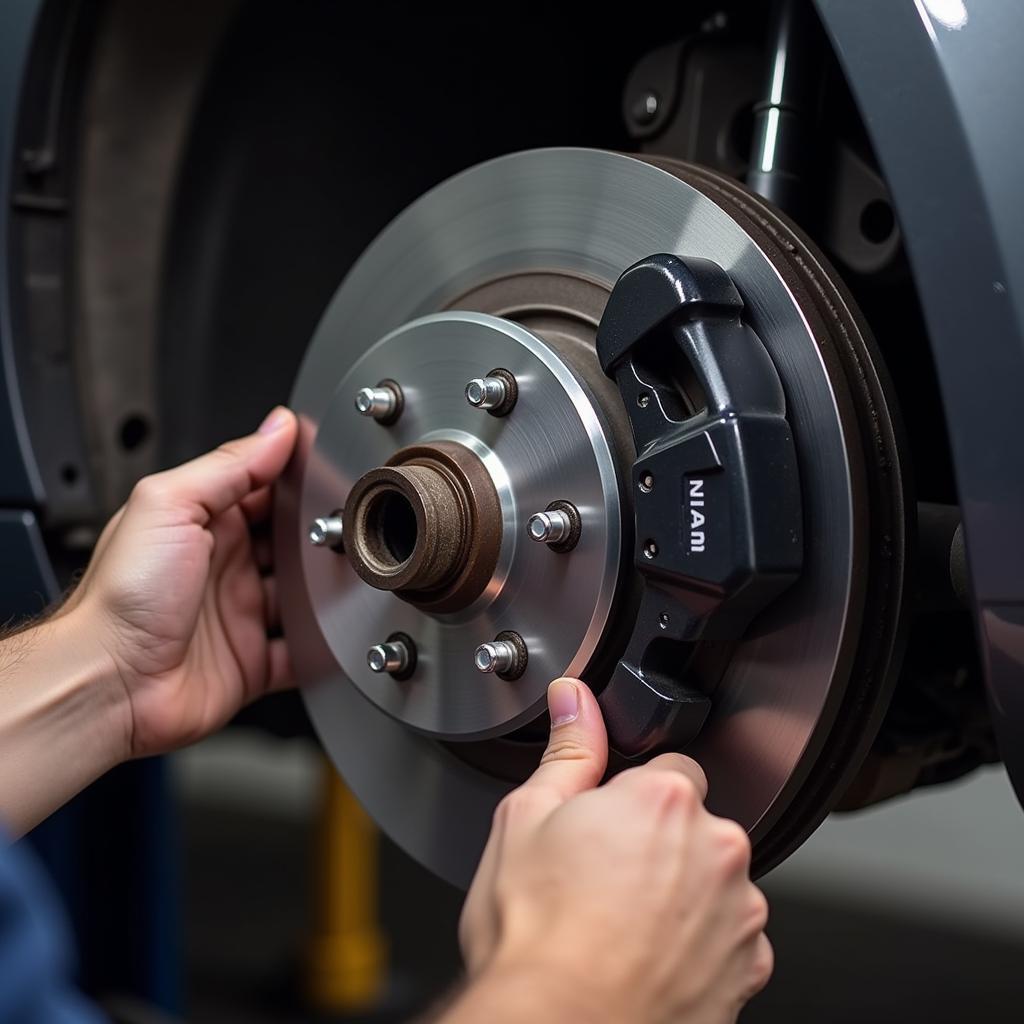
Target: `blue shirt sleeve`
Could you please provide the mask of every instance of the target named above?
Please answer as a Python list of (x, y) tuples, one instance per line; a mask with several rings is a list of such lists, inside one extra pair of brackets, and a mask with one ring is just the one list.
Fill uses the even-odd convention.
[(23, 846), (12, 846), (0, 832), (0, 1024), (102, 1024), (103, 1018), (75, 989), (71, 982), (72, 956), (69, 931), (55, 893), (43, 871)]

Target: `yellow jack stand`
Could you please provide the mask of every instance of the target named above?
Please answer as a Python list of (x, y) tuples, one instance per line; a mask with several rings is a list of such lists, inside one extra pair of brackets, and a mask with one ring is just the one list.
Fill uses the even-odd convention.
[(378, 869), (379, 835), (376, 827), (339, 776), (331, 763), (324, 757), (324, 799), (317, 836), (317, 886), (314, 892), (318, 927), (309, 953), (308, 990), (311, 1005), (321, 1013), (344, 1015), (375, 1008), (383, 1000), (387, 974), (387, 946), (378, 917)]

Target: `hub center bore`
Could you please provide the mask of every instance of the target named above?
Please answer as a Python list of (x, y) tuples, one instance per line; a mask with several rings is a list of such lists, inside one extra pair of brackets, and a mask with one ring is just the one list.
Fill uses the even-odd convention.
[(448, 440), (402, 448), (384, 466), (367, 471), (352, 487), (344, 512), (344, 546), (354, 571), (367, 585), (394, 593), (422, 609), (439, 613), (466, 609), (481, 594), (496, 569), (503, 533), (500, 501), (491, 477), (480, 459), (466, 446)]

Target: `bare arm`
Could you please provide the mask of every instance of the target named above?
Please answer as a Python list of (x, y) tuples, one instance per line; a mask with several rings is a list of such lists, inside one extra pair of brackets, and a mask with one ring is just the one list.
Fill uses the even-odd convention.
[(0, 818), (15, 836), (25, 832), (126, 756), (130, 725), (122, 687), (111, 660), (79, 615), (63, 614), (0, 641)]
[(283, 639), (274, 636), (278, 613), (268, 544), (258, 539), (270, 511), (270, 487), (289, 459), (298, 432), (294, 415), (278, 408), (257, 432), (179, 467), (144, 479), (104, 530), (84, 579), (64, 607), (48, 620), (0, 641), (0, 820), (17, 835), (26, 831), (121, 760), (172, 750), (205, 735), (227, 722), (240, 707), (266, 692), (291, 685), (291, 672)]

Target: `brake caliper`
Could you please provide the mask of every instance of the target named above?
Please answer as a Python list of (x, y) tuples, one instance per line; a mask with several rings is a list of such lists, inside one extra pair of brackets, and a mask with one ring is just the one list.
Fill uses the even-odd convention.
[(753, 618), (797, 578), (803, 559), (801, 508), (796, 458), (781, 382), (771, 358), (755, 331), (742, 321), (743, 302), (728, 273), (712, 261), (661, 254), (648, 257), (625, 271), (613, 289), (597, 333), (597, 351), (604, 371), (617, 382), (629, 416), (638, 455), (631, 471), (635, 514), (634, 561), (643, 583), (635, 628), (600, 698), (613, 747), (629, 758), (687, 746), (701, 730), (711, 710), (714, 693), (738, 641)]

